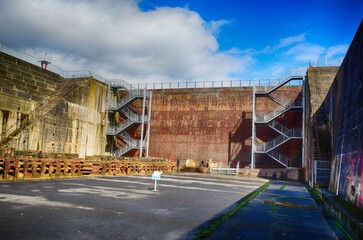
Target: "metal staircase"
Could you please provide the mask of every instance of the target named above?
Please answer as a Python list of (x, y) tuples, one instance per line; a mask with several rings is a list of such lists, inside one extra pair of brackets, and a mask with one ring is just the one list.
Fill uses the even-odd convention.
[(293, 128), (283, 133), (277, 137), (268, 142), (264, 143), (256, 143), (256, 148), (255, 153), (267, 153), (272, 150), (280, 146), (286, 142), (292, 139), (302, 139), (302, 128)]
[[(146, 156), (148, 156), (148, 148), (150, 128), (150, 122), (151, 104), (152, 92), (144, 90), (136, 89), (130, 84), (122, 80), (114, 80), (109, 82), (115, 90), (118, 91), (122, 90), (128, 93), (125, 97), (115, 101), (112, 105), (109, 103), (108, 110), (113, 114), (117, 112), (123, 115), (125, 119), (119, 123), (114, 121), (107, 131), (107, 135), (111, 136), (112, 138), (111, 152), (113, 155), (120, 156), (127, 154), (132, 150), (140, 150), (140, 157), (142, 157), (145, 149), (147, 150)], [(135, 124), (141, 125), (141, 134), (140, 138), (134, 138), (126, 131)], [(130, 106), (135, 100), (139, 99), (143, 101), (142, 114), (137, 114)], [(125, 144), (114, 151), (113, 149), (114, 143), (114, 136), (119, 137)], [(146, 104), (146, 100), (149, 100), (149, 104), (148, 115), (145, 114)], [(148, 126), (148, 130), (145, 136), (144, 131), (144, 127), (146, 123)], [(145, 138), (148, 140), (145, 145)]]
[[(296, 139), (297, 140), (303, 139), (303, 128), (288, 128), (275, 120), (276, 119), (291, 110), (303, 110), (303, 97), (299, 97), (295, 99), (287, 98), (280, 94), (272, 94), (281, 87), (292, 81), (304, 84), (306, 68), (298, 68), (292, 70), (278, 78), (271, 81), (269, 86), (253, 86), (253, 97), (252, 140), (252, 151), (251, 168), (255, 168), (256, 164), (256, 154), (265, 154), (285, 167), (288, 168), (292, 167), (290, 159), (277, 151), (278, 147), (284, 144), (290, 140)], [(268, 126), (280, 135), (268, 142), (260, 143), (256, 141), (256, 127), (259, 125), (266, 125)], [(256, 105), (258, 97), (263, 97), (269, 99), (277, 104), (276, 108), (271, 111), (258, 113)]]

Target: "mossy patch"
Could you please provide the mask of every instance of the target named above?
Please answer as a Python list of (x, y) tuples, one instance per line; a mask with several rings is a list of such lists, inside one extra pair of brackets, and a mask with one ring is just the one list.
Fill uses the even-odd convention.
[(311, 210), (316, 210), (316, 208), (312, 206), (305, 205), (293, 203), (285, 202), (270, 200), (266, 200), (262, 203), (265, 204), (266, 204), (274, 206), (288, 207), (295, 208)]
[(360, 222), (363, 222), (363, 211), (358, 207), (357, 207), (353, 204), (335, 195), (334, 200), (335, 201), (340, 205), (353, 216), (358, 219), (359, 219)]
[(251, 193), (246, 196), (239, 201), (237, 206), (228, 212), (212, 220), (208, 227), (198, 232), (194, 239), (196, 240), (201, 239), (202, 239), (213, 232), (214, 231), (221, 225), (226, 221), (239, 210), (243, 207), (245, 206), (258, 195), (261, 191), (265, 190), (269, 186), (271, 182), (267, 182), (262, 186), (258, 189)]

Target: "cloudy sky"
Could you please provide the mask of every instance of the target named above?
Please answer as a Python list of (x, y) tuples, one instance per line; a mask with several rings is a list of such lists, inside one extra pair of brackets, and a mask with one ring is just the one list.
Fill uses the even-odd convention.
[(46, 52), (53, 57), (53, 64), (65, 70), (91, 70), (106, 78), (122, 78), (133, 83), (181, 81), (215, 81), (235, 79), (267, 79), (275, 77), (294, 67), (305, 66), (316, 58), (344, 56), (363, 17), (363, 1), (338, 0), (284, 1), (180, 0), (86, 0), (82, 1), (62, 0), (0, 0), (0, 42), (10, 46), (27, 52), (35, 56), (39, 56)]

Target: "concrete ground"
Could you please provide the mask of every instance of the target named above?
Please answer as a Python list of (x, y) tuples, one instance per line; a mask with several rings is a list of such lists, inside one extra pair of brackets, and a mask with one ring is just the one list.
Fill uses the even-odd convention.
[(235, 206), (236, 202), (265, 183), (265, 179), (230, 176), (221, 176), (185, 173), (179, 174), (162, 175), (157, 188), (159, 192), (153, 192), (154, 183), (150, 175), (61, 179), (8, 182), (0, 182), (0, 239), (143, 239), (186, 239), (192, 237), (195, 232), (205, 225), (207, 221)]
[(285, 239), (318, 240), (325, 240), (337, 239), (332, 230), (303, 184), (297, 183), (277, 181), (272, 181), (269, 187), (263, 191), (247, 205), (240, 210), (223, 224), (219, 226), (217, 230), (204, 239), (272, 239), (281, 240)]

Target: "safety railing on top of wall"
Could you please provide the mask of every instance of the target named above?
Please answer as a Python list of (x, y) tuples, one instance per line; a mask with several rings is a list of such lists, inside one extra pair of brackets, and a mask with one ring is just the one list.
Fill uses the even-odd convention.
[[(145, 89), (149, 90), (154, 89), (168, 89), (191, 88), (213, 88), (236, 87), (250, 87), (256, 84), (256, 86), (272, 86), (277, 79), (245, 80), (236, 80), (214, 81), (186, 82), (178, 82), (156, 83), (152, 83), (130, 84), (125, 81), (121, 79), (108, 79), (104, 78), (93, 72), (88, 70), (72, 71), (65, 71), (52, 63), (47, 66), (47, 70), (58, 74), (62, 77), (67, 78), (77, 78), (92, 77), (100, 81), (113, 86), (125, 86), (128, 90), (135, 91), (141, 89)], [(0, 51), (8, 54), (38, 66), (41, 59), (22, 51), (8, 46), (4, 44), (0, 43)], [(302, 85), (301, 81), (293, 81), (288, 84), (293, 85)]]
[(340, 66), (343, 61), (344, 58), (342, 57), (332, 57), (330, 58), (317, 58), (314, 63), (314, 67), (329, 67)]
[[(120, 84), (127, 85), (127, 88), (130, 89), (133, 87), (125, 81), (123, 80), (110, 80), (102, 77), (95, 73), (88, 70), (70, 71), (65, 71), (60, 68), (52, 63), (47, 65), (47, 70), (48, 70), (57, 74), (64, 78), (81, 78), (92, 77), (100, 81), (110, 85), (118, 83), (120, 86)], [(4, 44), (0, 43), (0, 51), (30, 63), (39, 66), (40, 64), (41, 58), (38, 58), (32, 55), (17, 49), (11, 47)]]
[[(70, 78), (93, 77), (98, 80), (112, 86), (121, 85), (132, 91), (139, 89), (145, 89), (149, 90), (156, 89), (172, 89), (195, 88), (212, 88), (235, 87), (250, 87), (254, 85), (259, 86), (274, 86), (288, 75), (292, 76), (295, 75), (305, 75), (306, 69), (305, 67), (291, 69), (294, 73), (285, 74), (273, 79), (249, 80), (236, 80), (214, 81), (186, 82), (174, 82), (156, 83), (152, 83), (130, 84), (123, 80), (119, 79), (107, 79), (100, 76), (99, 75), (88, 70), (72, 71), (65, 71), (53, 64), (49, 64), (46, 69), (53, 72), (65, 78)], [(4, 44), (0, 43), (0, 51), (8, 54), (33, 64), (35, 65), (39, 65), (40, 59), (22, 51), (15, 49)], [(334, 58), (318, 58), (315, 60), (314, 67), (339, 66), (343, 62), (343, 57), (336, 57)], [(296, 81), (292, 81), (287, 84), (291, 85), (303, 85), (301, 80)]]
[[(274, 86), (272, 84), (275, 79), (264, 79), (260, 80), (236, 80), (214, 81), (210, 81), (188, 82), (174, 82), (156, 83), (152, 83), (132, 84), (134, 88), (139, 89), (155, 90), (158, 89), (180, 89), (211, 88), (218, 88), (241, 87), (252, 87), (255, 83), (257, 87), (258, 86)], [(292, 81), (286, 85), (302, 85), (302, 81), (301, 80), (297, 81)]]

